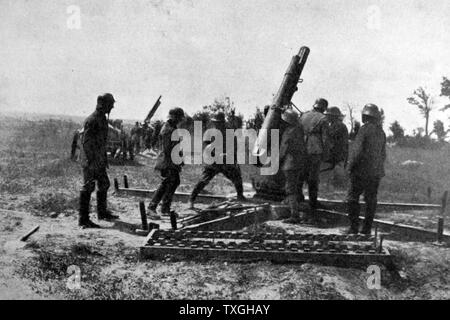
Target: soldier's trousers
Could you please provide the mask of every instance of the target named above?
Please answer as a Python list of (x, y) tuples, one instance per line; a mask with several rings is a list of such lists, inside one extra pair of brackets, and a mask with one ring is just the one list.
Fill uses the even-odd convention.
[(308, 191), (310, 207), (314, 210), (317, 206), (317, 201), (319, 185), (320, 181), (319, 176), (320, 178), (320, 171), (321, 159), (322, 155), (307, 155), (306, 157), (305, 176), (305, 180), (308, 185)]
[(285, 186), (286, 200), (288, 204), (290, 209), (291, 217), (299, 217), (299, 201), (298, 197), (299, 191), (299, 177), (301, 176), (301, 172), (298, 170), (285, 170), (283, 172), (285, 179)]
[(97, 183), (98, 192), (106, 193), (110, 186), (110, 181), (106, 171), (106, 167), (99, 168), (83, 167), (83, 184), (81, 190), (82, 192), (86, 192), (90, 194), (95, 190), (95, 184)]
[(377, 194), (380, 181), (380, 177), (372, 177), (351, 175), (350, 178), (351, 179), (347, 199), (349, 219), (352, 225), (358, 226), (360, 208), (359, 201), (360, 196), (363, 194), (366, 205), (366, 210), (363, 230), (367, 233), (370, 232), (376, 210), (377, 202)]
[(236, 190), (238, 196), (243, 196), (243, 186), (240, 168), (238, 165), (208, 165), (203, 168), (202, 176), (200, 180), (194, 188), (192, 192), (190, 197), (190, 201), (194, 202), (198, 195), (208, 184), (217, 174), (221, 173), (228, 179), (232, 182)]
[(149, 206), (150, 209), (155, 210), (161, 201), (161, 213), (170, 213), (170, 209), (173, 197), (176, 190), (180, 183), (180, 175), (178, 170), (174, 169), (164, 169), (160, 171), (162, 180), (160, 185), (155, 193), (151, 202)]

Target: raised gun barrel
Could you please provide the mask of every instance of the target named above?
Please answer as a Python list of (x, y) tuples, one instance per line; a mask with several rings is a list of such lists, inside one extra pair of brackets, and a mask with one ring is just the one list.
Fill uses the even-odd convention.
[(144, 121), (144, 123), (149, 123), (153, 116), (156, 112), (161, 103), (161, 99), (162, 97), (161, 94), (149, 112), (147, 116)]
[[(285, 74), (280, 87), (264, 120), (252, 153), (259, 160), (271, 155), (270, 144), (270, 134), (272, 129), (280, 129), (281, 114), (284, 107), (291, 104), (291, 100), (294, 94), (298, 89), (297, 84), (301, 81), (300, 78), (310, 52), (308, 47), (302, 46), (297, 55), (293, 56)], [(272, 175), (258, 176), (253, 179), (253, 185), (259, 195), (264, 197), (269, 196), (276, 197), (284, 195), (283, 186), (283, 177), (280, 170)], [(279, 138), (281, 138), (282, 132), (279, 132)], [(262, 162), (258, 161), (260, 167)]]
[(281, 85), (276, 95), (263, 123), (256, 143), (253, 152), (253, 156), (262, 156), (268, 152), (269, 138), (268, 134), (271, 129), (279, 129), (279, 122), (281, 118), (282, 107), (289, 105), (294, 94), (298, 89), (297, 84), (299, 80), (310, 51), (308, 47), (300, 47), (299, 53), (292, 58), (284, 77)]

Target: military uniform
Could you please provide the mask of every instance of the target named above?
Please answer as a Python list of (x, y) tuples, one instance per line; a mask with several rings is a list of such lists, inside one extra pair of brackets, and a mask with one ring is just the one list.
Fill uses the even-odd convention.
[(108, 130), (108, 123), (105, 115), (97, 110), (85, 120), (82, 138), (81, 163), (83, 170), (84, 183), (81, 190), (91, 193), (95, 190), (95, 182), (97, 181), (98, 192), (106, 193), (110, 185), (109, 179), (106, 172), (107, 166), (108, 166), (106, 149)]
[(142, 129), (137, 123), (131, 130), (131, 132), (130, 132), (133, 149), (135, 154), (138, 154), (140, 151), (141, 143)]
[(334, 120), (336, 121), (331, 121), (328, 129), (329, 137), (329, 154), (326, 162), (334, 164), (341, 162), (346, 162), (348, 155), (348, 146), (349, 134), (346, 125), (339, 120)]
[[(108, 123), (105, 114), (106, 107), (98, 104), (96, 110), (84, 121), (83, 133), (81, 137), (81, 149), (80, 158), (83, 171), (83, 184), (80, 191), (80, 216), (79, 225), (83, 227), (99, 227), (89, 220), (89, 205), (91, 194), (95, 189), (95, 185), (97, 182), (97, 211), (99, 219), (113, 219), (118, 217), (111, 214), (107, 209), (107, 193), (110, 183), (106, 170), (108, 166), (106, 149), (107, 145), (108, 127)], [(107, 100), (111, 103), (110, 109), (114, 100), (111, 94), (107, 94), (98, 97), (98, 102)]]
[(176, 124), (172, 119), (168, 119), (162, 128), (159, 137), (160, 150), (156, 161), (155, 170), (159, 171), (162, 179), (161, 183), (154, 195), (149, 207), (150, 211), (155, 211), (160, 201), (161, 203), (161, 212), (165, 214), (169, 214), (173, 196), (180, 183), (180, 172), (182, 168), (182, 164), (175, 164), (172, 159), (171, 155), (172, 149), (180, 142), (176, 141), (172, 141), (171, 137), (173, 132), (178, 128)]
[(351, 149), (348, 163), (348, 167), (351, 182), (347, 197), (348, 208), (348, 212), (351, 225), (349, 232), (354, 233), (358, 232), (360, 206), (359, 205), (359, 196), (364, 193), (364, 199), (366, 203), (366, 213), (362, 233), (369, 234), (371, 229), (376, 209), (378, 187), (381, 179), (384, 175), (384, 162), (386, 158), (386, 137), (381, 125), (375, 120), (368, 120), (359, 130)]
[[(191, 194), (190, 198), (191, 206), (195, 200), (198, 195), (209, 183), (216, 175), (221, 173), (228, 179), (232, 182), (236, 190), (238, 199), (244, 200), (243, 191), (243, 185), (241, 173), (239, 165), (237, 163), (237, 146), (235, 140), (234, 147), (234, 164), (226, 164), (226, 156), (224, 155), (222, 160), (222, 164), (216, 163), (205, 165), (203, 169), (201, 178), (194, 188)], [(224, 123), (215, 126), (215, 128), (221, 131), (223, 139), (223, 147), (226, 148), (226, 131)], [(226, 119), (220, 117), (219, 121), (224, 122)]]
[[(317, 202), (319, 183), (320, 166), (322, 161), (328, 157), (329, 148), (328, 145), (328, 124), (325, 115), (315, 109), (304, 113), (301, 117), (301, 124), (302, 124), (305, 136), (306, 154), (305, 175), (303, 179), (307, 181), (310, 205), (311, 209), (315, 209), (317, 206)], [(300, 184), (304, 183), (300, 180)]]
[(291, 213), (291, 218), (294, 220), (300, 218), (299, 211), (299, 202), (298, 195), (303, 191), (299, 190), (302, 186), (298, 183), (304, 173), (305, 157), (306, 151), (304, 143), (304, 136), (303, 129), (295, 118), (295, 122), (288, 126), (284, 131), (281, 138), (279, 155), (280, 159), (280, 166), (285, 178), (285, 187), (286, 199), (289, 205)]

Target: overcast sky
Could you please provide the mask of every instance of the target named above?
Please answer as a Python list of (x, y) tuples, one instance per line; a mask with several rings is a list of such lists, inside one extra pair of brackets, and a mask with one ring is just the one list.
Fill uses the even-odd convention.
[[(170, 107), (181, 106), (191, 113), (221, 97), (230, 96), (239, 112), (247, 116), (254, 112), (255, 107), (268, 104), (277, 90), (289, 61), (302, 45), (310, 47), (311, 53), (302, 76), (304, 80), (292, 101), (306, 111), (317, 96), (326, 97), (331, 104), (341, 107), (347, 102), (361, 106), (370, 101), (385, 109), (387, 123), (397, 120), (409, 129), (424, 125), (418, 110), (407, 103), (406, 98), (419, 86), (425, 86), (438, 97), (441, 76), (450, 76), (450, 4), (449, 0), (433, 1), (373, 1), (237, 0), (109, 0), (34, 1), (0, 0), (0, 111), (26, 111), (87, 116), (94, 108), (97, 95), (103, 92), (112, 92), (118, 102), (110, 117), (116, 118), (143, 119), (156, 98), (161, 94), (163, 103), (156, 116), (162, 119)], [(440, 118), (448, 123), (449, 113), (435, 111), (433, 119)], [(80, 25), (77, 29), (76, 9), (69, 6), (80, 8)], [(450, 101), (436, 99), (436, 108)]]

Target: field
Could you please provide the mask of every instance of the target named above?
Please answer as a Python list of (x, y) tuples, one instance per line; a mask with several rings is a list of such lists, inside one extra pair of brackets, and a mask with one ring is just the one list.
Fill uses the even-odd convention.
[[(104, 229), (83, 231), (77, 228), (78, 193), (81, 183), (81, 170), (78, 164), (68, 159), (72, 134), (79, 124), (68, 120), (46, 120), (32, 121), (2, 116), (0, 125), (0, 299), (137, 299), (349, 299), (450, 299), (450, 249), (431, 244), (388, 241), (386, 244), (394, 254), (400, 272), (396, 276), (384, 269), (382, 275), (382, 289), (370, 290), (365, 283), (369, 275), (362, 269), (341, 268), (311, 264), (295, 265), (281, 265), (268, 262), (252, 263), (232, 263), (220, 261), (140, 261), (137, 249), (144, 239), (129, 233), (127, 226), (139, 225), (138, 198), (116, 197), (110, 189), (109, 206), (127, 223), (119, 224), (100, 222)], [(386, 201), (439, 203), (443, 190), (450, 190), (450, 147), (429, 151), (391, 147), (388, 150), (387, 173), (381, 185), (379, 199)], [(110, 166), (109, 173), (110, 178), (128, 175), (131, 185), (152, 188), (160, 182), (153, 170), (153, 160), (139, 157), (137, 162)], [(436, 228), (436, 212), (407, 212), (381, 213), (382, 218), (432, 229)], [(345, 196), (346, 175), (341, 171), (322, 176), (321, 197), (341, 199)], [(201, 168), (196, 166), (185, 166), (179, 190), (189, 192), (199, 176)], [(234, 191), (231, 184), (220, 176), (208, 187), (207, 192), (223, 194)], [(81, 289), (74, 289), (69, 286), (71, 265), (81, 270)], [(40, 225), (40, 230), (23, 246), (16, 240), (35, 225)], [(243, 167), (244, 179), (248, 189), (253, 167)], [(266, 224), (266, 228), (295, 228), (275, 221)], [(420, 161), (424, 164), (416, 167), (407, 167), (400, 165), (407, 160)], [(175, 210), (186, 210), (187, 203), (175, 203)], [(95, 195), (90, 212), (95, 213)]]

